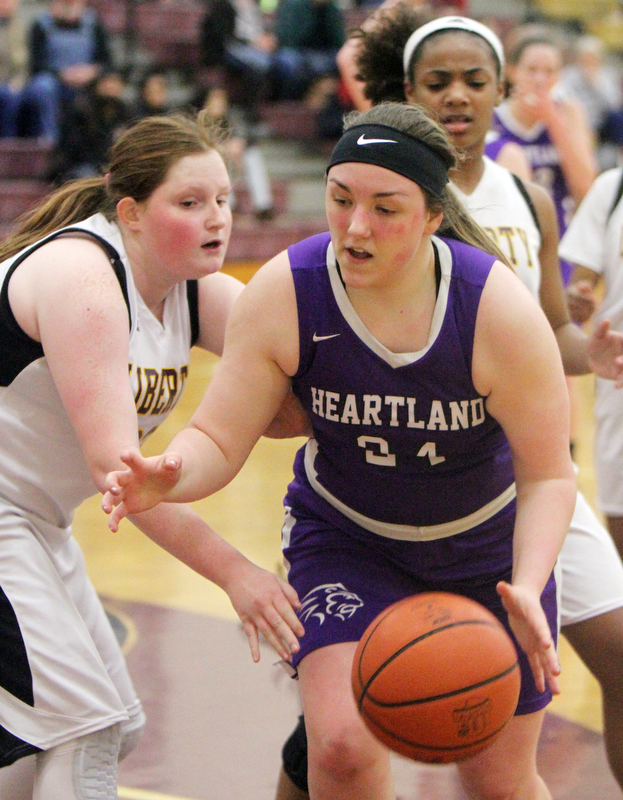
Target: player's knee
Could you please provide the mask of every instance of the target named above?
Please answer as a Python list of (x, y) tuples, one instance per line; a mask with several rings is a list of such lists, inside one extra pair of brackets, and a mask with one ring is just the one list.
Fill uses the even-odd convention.
[(341, 783), (347, 783), (375, 767), (379, 757), (380, 745), (374, 741), (361, 725), (344, 723), (331, 725), (318, 740), (310, 753), (310, 764), (313, 758), (313, 767), (321, 773), (330, 774), (333, 779)]
[(78, 739), (74, 759), (74, 784), (76, 788), (77, 800), (97, 800), (117, 797), (117, 770), (121, 741), (121, 724), (117, 724)]
[(35, 783), (34, 800), (117, 800), (117, 765), (121, 740), (121, 724), (116, 724), (67, 742), (37, 755), (37, 775)]
[(121, 724), (121, 738), (118, 759), (120, 762), (135, 749), (143, 734), (146, 723), (146, 717), (140, 704), (137, 709), (130, 715), (130, 719)]
[(474, 771), (466, 775), (459, 763), (459, 771), (462, 786), (470, 800), (517, 800), (521, 798), (542, 796), (539, 792), (539, 787), (544, 786), (536, 772), (529, 770), (512, 774), (507, 773), (503, 775), (494, 770), (483, 769)]

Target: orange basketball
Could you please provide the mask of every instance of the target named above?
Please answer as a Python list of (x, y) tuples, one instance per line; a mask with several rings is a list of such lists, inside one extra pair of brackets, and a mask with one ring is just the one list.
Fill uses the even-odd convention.
[(455, 762), (471, 756), (491, 743), (514, 714), (519, 695), (520, 673), (515, 645), (495, 616), (478, 603), (461, 596), (442, 592), (432, 592), (409, 597), (388, 607), (369, 625), (358, 645), (352, 667), (352, 685), (358, 708), (371, 732), (392, 750), (415, 760), (434, 763)]

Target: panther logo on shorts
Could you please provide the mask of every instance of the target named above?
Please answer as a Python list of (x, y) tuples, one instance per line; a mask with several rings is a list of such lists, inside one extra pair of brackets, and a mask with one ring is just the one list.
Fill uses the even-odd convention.
[(347, 590), (342, 583), (335, 584), (325, 584), (316, 587), (307, 594), (303, 600), (299, 615), (302, 621), (306, 622), (312, 617), (318, 618), (321, 625), (327, 616), (333, 616), (345, 621), (351, 618), (358, 608), (364, 605), (363, 600), (355, 594)]

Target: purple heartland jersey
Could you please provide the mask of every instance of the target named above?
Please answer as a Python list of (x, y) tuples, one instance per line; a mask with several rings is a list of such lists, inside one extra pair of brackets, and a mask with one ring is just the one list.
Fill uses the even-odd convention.
[[(544, 188), (550, 195), (555, 205), (560, 237), (566, 230), (575, 209), (575, 204), (571, 196), (561, 167), (558, 153), (546, 128), (542, 123), (538, 123), (528, 130), (522, 127), (511, 114), (507, 104), (503, 103), (494, 113), (492, 124), (493, 129), (500, 134), (500, 138), (487, 143), (484, 153), (494, 160), (489, 148), (501, 148), (500, 139), (506, 142), (514, 142), (521, 146), (531, 167), (533, 181)], [(561, 269), (564, 285), (568, 284), (572, 267), (568, 262), (561, 260)]]
[[(306, 629), (291, 663), (294, 668), (313, 650), (338, 643), (358, 641), (369, 624), (391, 603), (423, 591), (450, 591), (470, 597), (490, 609), (514, 637), (495, 585), (512, 577), (515, 486), (509, 444), (500, 426), (489, 414), (472, 381), (472, 355), (475, 324), (482, 291), (495, 258), (451, 239), (433, 238), (442, 277), (427, 345), (417, 353), (392, 353), (369, 333), (352, 307), (338, 271), (329, 234), (319, 234), (288, 249), (296, 293), (299, 323), (300, 363), (292, 387), (313, 421), (314, 435), (295, 457), (295, 476), (288, 489), (282, 545), (289, 580), (302, 602), (298, 615)], [(516, 642), (523, 680), (516, 714), (530, 713), (547, 705), (552, 695), (536, 690), (527, 658)], [(556, 585), (552, 576), (541, 598), (553, 637), (557, 636)]]
[(428, 344), (420, 352), (395, 354), (384, 347), (367, 330), (352, 307), (340, 279), (328, 234), (318, 234), (288, 249), (297, 298), (301, 360), (292, 387), (312, 420), (315, 435), (297, 455), (293, 491), (297, 482), (308, 483), (327, 502), (359, 526), (388, 538), (414, 540), (436, 539), (468, 530), (499, 511), (514, 498), (514, 479), (509, 446), (501, 427), (487, 412), (484, 399), (474, 388), (471, 372), (474, 330), (481, 293), (495, 258), (456, 240), (433, 238), (441, 269), (441, 281)]

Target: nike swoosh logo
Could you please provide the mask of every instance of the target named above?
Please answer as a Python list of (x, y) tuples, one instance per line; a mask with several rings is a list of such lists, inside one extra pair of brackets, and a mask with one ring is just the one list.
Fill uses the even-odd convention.
[(337, 337), (341, 335), (340, 333), (336, 334), (320, 336), (315, 333), (313, 335), (313, 342), (317, 342)]
[(357, 141), (357, 145), (363, 145), (379, 143), (399, 143), (395, 140), (381, 139), (366, 139), (365, 134), (361, 134)]

